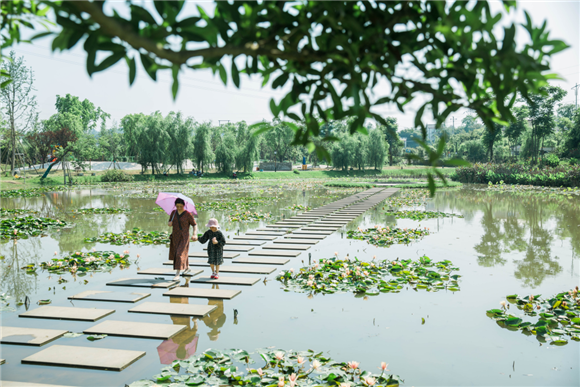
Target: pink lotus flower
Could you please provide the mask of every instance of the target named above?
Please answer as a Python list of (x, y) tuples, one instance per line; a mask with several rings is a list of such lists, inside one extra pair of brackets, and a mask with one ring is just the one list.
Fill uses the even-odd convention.
[(372, 386), (375, 385), (376, 381), (376, 379), (372, 377), (366, 377), (364, 380), (364, 381), (368, 386)]
[(347, 277), (347, 273), (343, 273), (342, 276), (344, 278), (346, 278)]
[(355, 361), (350, 361), (352, 362), (348, 362), (347, 364), (349, 368), (355, 370), (353, 369), (357, 369), (360, 363)]
[(506, 301), (502, 300), (501, 302), (500, 300), (500, 305), (504, 308), (505, 308), (507, 304)]
[(258, 370), (257, 368), (257, 372), (260, 377), (264, 376), (263, 375), (263, 371), (260, 367)]
[(55, 256), (58, 255), (57, 251), (55, 251), (54, 254)]
[(289, 271), (292, 273), (294, 273), (294, 269), (292, 267)]
[(345, 383), (342, 383), (338, 386), (341, 387), (351, 387), (350, 383), (343, 382)]
[(292, 384), (296, 383), (297, 379), (297, 375), (294, 373), (293, 373), (289, 376), (289, 380), (291, 384)]
[(120, 258), (124, 258), (125, 256), (126, 255), (122, 254), (121, 253)]
[(334, 255), (337, 256), (340, 254), (338, 252), (334, 252)]
[(306, 360), (302, 357), (298, 356), (297, 359), (298, 364), (303, 364), (305, 361)]
[(95, 252), (96, 252), (96, 248), (93, 248), (92, 251)]
[(129, 254), (129, 250), (124, 250), (123, 253), (125, 254)]
[(136, 257), (139, 258), (140, 258), (140, 254), (137, 254)]
[(284, 353), (282, 352), (277, 352), (276, 351), (275, 356), (277, 360), (282, 360), (284, 357)]
[(307, 286), (311, 287), (313, 284), (313, 282), (311, 281), (307, 281)]
[(280, 377), (279, 378), (278, 387), (283, 387), (285, 384), (284, 377), (282, 376)]
[(376, 259), (376, 255), (375, 254), (372, 258), (374, 261)]
[(386, 368), (388, 367), (388, 363), (384, 362), (381, 362), (381, 364), (380, 368), (383, 372), (388, 371), (390, 371)]
[(309, 275), (309, 279), (312, 280), (314, 279), (314, 275)]
[(317, 369), (321, 366), (321, 364), (318, 360), (314, 360), (312, 364), (312, 368)]
[(110, 259), (113, 259), (114, 257), (114, 255), (112, 254), (111, 255), (110, 254), (108, 258)]

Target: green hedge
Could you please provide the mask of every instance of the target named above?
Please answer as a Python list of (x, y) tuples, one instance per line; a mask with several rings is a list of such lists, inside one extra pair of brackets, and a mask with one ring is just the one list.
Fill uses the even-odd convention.
[(454, 173), (450, 176), (452, 180), (464, 183), (477, 183), (484, 184), (491, 183), (496, 184), (502, 181), (506, 184), (516, 184), (542, 186), (573, 187), (578, 186), (580, 182), (580, 166), (576, 165), (563, 165), (556, 167), (536, 167), (528, 165), (518, 164), (474, 164), (473, 166), (457, 168)]

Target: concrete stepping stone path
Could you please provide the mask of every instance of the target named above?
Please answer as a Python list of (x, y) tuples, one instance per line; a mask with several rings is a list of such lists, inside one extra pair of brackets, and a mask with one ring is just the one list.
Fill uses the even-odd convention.
[[(133, 313), (163, 314), (172, 315), (180, 315), (201, 317), (205, 316), (217, 308), (215, 305), (201, 305), (178, 303), (145, 302), (144, 302), (128, 310), (128, 312)], [(204, 276), (199, 278), (205, 278)]]
[(69, 330), (46, 329), (28, 328), (18, 327), (2, 326), (0, 333), (0, 344), (24, 345), (33, 346), (41, 346), (46, 344), (63, 336)]
[[(158, 339), (165, 340), (170, 338), (181, 332), (187, 328), (185, 325), (150, 323), (127, 321), (121, 321), (107, 320), (87, 329), (83, 331), (84, 334), (93, 335), (98, 335), (105, 334), (111, 336), (117, 336), (135, 338)], [(188, 305), (186, 304), (170, 304), (173, 305)]]
[(51, 319), (85, 321), (95, 321), (107, 316), (115, 312), (113, 309), (102, 309), (90, 308), (72, 307), (50, 306), (41, 306), (41, 307), (33, 309), (23, 313), (19, 314), (19, 317), (28, 318)]
[(144, 351), (125, 350), (76, 346), (53, 345), (45, 349), (23, 359), (21, 364), (27, 364), (68, 367), (95, 369), (111, 371), (121, 371), (145, 355)]
[(213, 279), (210, 277), (200, 277), (193, 280), (190, 282), (199, 283), (217, 284), (240, 285), (251, 286), (258, 282), (261, 278), (251, 277), (229, 277), (220, 275), (218, 279)]
[(122, 278), (107, 283), (106, 285), (111, 286), (122, 286), (135, 287), (158, 288), (169, 288), (177, 286), (180, 282), (179, 280), (175, 281), (171, 280), (159, 279), (137, 278)]
[(286, 239), (274, 240), (273, 243), (278, 244), (295, 244), (314, 245), (320, 242), (318, 241), (320, 240), (312, 239), (294, 239), (288, 238)]
[(238, 237), (234, 237), (232, 242), (227, 242), (233, 244), (237, 245), (241, 245), (258, 246), (268, 242), (268, 240), (256, 240), (258, 239), (252, 240), (245, 240), (241, 239)]
[[(328, 234), (322, 234), (312, 235), (312, 234), (308, 232), (300, 233), (296, 233), (295, 231), (295, 233), (284, 236), (284, 239), (279, 240), (284, 242), (282, 243), (286, 243), (286, 239), (305, 239), (309, 240), (318, 241), (325, 239)], [(276, 241), (273, 242), (276, 243)]]
[(308, 245), (290, 244), (273, 244), (269, 245), (266, 245), (262, 247), (265, 249), (272, 249), (291, 250), (299, 250), (304, 251), (309, 249), (313, 246)]
[(266, 231), (251, 231), (246, 233), (246, 235), (250, 235), (267, 236), (281, 236), (285, 234), (285, 232), (283, 232), (272, 230), (268, 230)]
[(272, 240), (277, 238), (276, 236), (260, 235), (241, 235), (233, 238), (233, 239), (238, 240), (251, 240), (256, 241), (261, 243), (265, 243), (264, 241)]
[(267, 228), (276, 228), (287, 229), (291, 229), (300, 228), (300, 226), (299, 225), (291, 224), (269, 224), (271, 225), (266, 225)]
[[(247, 252), (252, 250), (256, 247), (245, 245), (226, 244), (223, 248), (223, 251), (228, 251)], [(207, 246), (203, 248), (203, 250), (207, 250), (208, 248)], [(206, 255), (207, 257), (207, 252)]]
[[(224, 265), (220, 265), (220, 272), (240, 273), (257, 274), (269, 274), (275, 271), (275, 268), (268, 267), (250, 266), (243, 266), (235, 265), (237, 266)], [(210, 266), (206, 261), (200, 260), (199, 261), (193, 260), (189, 260), (189, 266), (193, 266), (210, 267)], [(170, 262), (166, 262), (163, 264), (173, 264)]]
[[(194, 253), (189, 253), (188, 257), (193, 257), (200, 258), (198, 257), (206, 258), (208, 257), (207, 252), (192, 252)], [(223, 258), (226, 259), (232, 259), (240, 255), (240, 253), (226, 252), (223, 253)]]
[(242, 257), (232, 261), (232, 263), (241, 264), (258, 264), (279, 265), (284, 265), (290, 261), (290, 259), (279, 258), (247, 257)]
[(140, 293), (134, 292), (130, 293), (109, 291), (105, 291), (89, 290), (90, 291), (85, 291), (72, 296), (66, 298), (73, 300), (96, 301), (117, 302), (134, 303), (143, 299), (150, 296), (150, 293)]
[(241, 293), (241, 290), (219, 289), (201, 289), (197, 288), (177, 287), (163, 294), (165, 296), (174, 296), (196, 298), (221, 299), (231, 299)]
[[(297, 237), (302, 238), (303, 236), (301, 235), (310, 235), (327, 236), (332, 234), (336, 231), (330, 230), (308, 230), (302, 229), (293, 232), (294, 235), (300, 235)], [(293, 234), (288, 234), (291, 235)]]
[[(156, 275), (165, 276), (163, 275), (171, 276), (175, 276), (176, 270), (168, 268), (150, 268), (144, 270), (138, 271), (137, 274), (144, 275)], [(191, 270), (186, 274), (182, 272), (181, 275), (186, 277), (190, 277), (198, 275), (204, 272), (202, 270)], [(173, 263), (170, 260), (169, 262), (172, 266)]]
[(271, 250), (265, 251), (261, 250), (259, 251), (255, 251), (250, 253), (249, 255), (254, 256), (274, 256), (291, 257), (295, 257), (301, 254), (300, 252), (282, 251), (275, 250)]

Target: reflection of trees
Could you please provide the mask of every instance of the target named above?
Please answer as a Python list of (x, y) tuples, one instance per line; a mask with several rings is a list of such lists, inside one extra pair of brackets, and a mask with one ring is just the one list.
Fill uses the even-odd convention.
[(14, 297), (16, 301), (24, 301), (25, 296), (29, 296), (36, 292), (37, 288), (37, 274), (26, 274), (26, 270), (20, 268), (28, 263), (25, 257), (29, 257), (34, 256), (26, 254), (27, 250), (38, 248), (39, 243), (35, 243), (29, 244), (29, 248), (25, 248), (25, 252), (18, 252), (19, 245), (11, 241), (2, 246), (2, 254), (6, 257), (0, 264), (1, 271), (0, 292), (8, 295)]
[[(501, 256), (506, 253), (515, 252), (525, 253), (523, 260), (513, 260), (516, 265), (515, 276), (527, 286), (534, 287), (539, 286), (547, 277), (556, 275), (562, 271), (557, 257), (551, 257), (551, 248), (555, 236), (569, 239), (573, 249), (577, 254), (580, 250), (580, 211), (579, 207), (580, 199), (539, 194), (532, 194), (496, 192), (466, 188), (450, 193), (442, 192), (433, 199), (434, 204), (465, 214), (483, 211), (481, 222), (483, 233), (481, 241), (473, 247), (478, 254), (478, 265), (489, 267), (506, 264), (506, 259)], [(549, 225), (549, 220), (556, 220), (557, 227), (553, 231)]]

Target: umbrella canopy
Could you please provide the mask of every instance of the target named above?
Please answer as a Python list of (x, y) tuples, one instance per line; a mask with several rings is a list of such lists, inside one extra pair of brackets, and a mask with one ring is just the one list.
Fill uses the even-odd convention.
[(180, 343), (176, 343), (173, 339), (163, 341), (161, 345), (157, 347), (158, 353), (160, 360), (161, 364), (171, 364), (173, 361), (187, 359), (195, 354), (198, 340), (199, 337), (196, 335), (191, 343), (183, 345), (184, 354), (180, 353), (180, 356), (186, 355), (182, 358), (179, 358), (177, 352), (180, 346)]
[(180, 193), (176, 193), (160, 192), (156, 200), (156, 204), (160, 206), (169, 216), (174, 209), (175, 211), (175, 199), (179, 198), (183, 199), (185, 203), (184, 210), (191, 212), (195, 216), (197, 216), (197, 211), (196, 211), (194, 203), (192, 199)]

